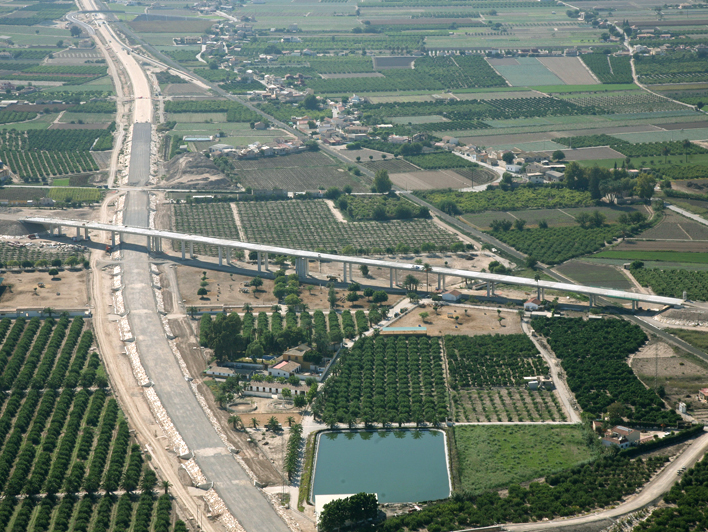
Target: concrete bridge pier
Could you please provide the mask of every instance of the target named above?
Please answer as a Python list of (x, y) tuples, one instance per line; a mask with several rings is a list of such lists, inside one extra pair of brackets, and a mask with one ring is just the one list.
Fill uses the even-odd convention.
[(353, 281), (352, 266), (353, 266), (350, 262), (349, 265), (349, 281), (351, 282)]
[(189, 247), (190, 259), (194, 259), (193, 242), (190, 242)]
[(76, 227), (76, 237), (80, 237), (80, 227)]
[(594, 304), (594, 297), (593, 295), (589, 295), (589, 307), (592, 308)]
[(115, 247), (116, 243), (116, 235), (115, 231), (112, 231), (111, 234), (111, 243), (112, 247)]
[(264, 253), (264, 267), (267, 272), (269, 269), (269, 258), (268, 253)]
[(346, 283), (347, 283), (347, 264), (345, 263), (343, 263), (343, 282)]
[(221, 246), (218, 246), (218, 256), (219, 266), (222, 266), (223, 264), (223, 251)]
[(262, 270), (262, 257), (261, 252), (257, 252), (257, 266), (258, 272), (261, 272)]
[(89, 238), (89, 232), (88, 228), (84, 228), (84, 237), (87, 241)]
[(441, 288), (442, 275), (440, 274), (438, 274), (437, 277), (437, 289), (440, 290)]
[(389, 287), (392, 288), (393, 288), (394, 282), (394, 269), (392, 268), (390, 268), (390, 276)]
[(186, 255), (185, 251), (186, 251), (185, 241), (181, 241), (181, 255), (183, 262), (185, 259), (185, 255)]

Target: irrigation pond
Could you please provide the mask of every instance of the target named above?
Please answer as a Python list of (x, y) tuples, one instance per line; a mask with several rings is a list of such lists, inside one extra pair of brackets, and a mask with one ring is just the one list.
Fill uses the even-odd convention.
[(391, 431), (347, 432), (323, 432), (318, 438), (313, 495), (353, 494), (361, 492), (376, 493), (380, 503), (419, 502), (447, 498), (450, 494), (450, 485), (446, 438), (441, 430), (395, 430)]

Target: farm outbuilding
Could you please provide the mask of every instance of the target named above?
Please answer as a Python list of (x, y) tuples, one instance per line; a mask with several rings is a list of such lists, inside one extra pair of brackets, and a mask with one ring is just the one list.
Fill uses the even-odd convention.
[(301, 366), (300, 364), (292, 361), (283, 361), (268, 369), (269, 374), (275, 377), (290, 377), (292, 374), (300, 372)]
[(448, 302), (459, 302), (462, 298), (463, 294), (457, 290), (449, 290), (451, 291), (444, 292), (441, 296), (442, 300)]
[(524, 304), (524, 310), (527, 311), (536, 311), (543, 305), (542, 301), (536, 298), (534, 298), (527, 300)]

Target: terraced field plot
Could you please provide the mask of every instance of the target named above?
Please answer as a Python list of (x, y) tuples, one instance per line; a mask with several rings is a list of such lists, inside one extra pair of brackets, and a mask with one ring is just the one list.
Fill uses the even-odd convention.
[[(54, 530), (68, 530), (71, 523), (75, 530), (87, 530), (90, 523), (102, 530), (150, 529), (165, 530), (170, 529), (172, 504), (169, 495), (158, 497), (154, 492), (157, 482), (155, 472), (143, 466), (146, 461), (139, 446), (131, 441), (130, 430), (107, 386), (107, 380), (98, 354), (92, 349), (93, 337), (81, 318), (12, 320), (6, 318), (0, 321), (0, 339), (4, 341), (0, 353), (0, 384), (6, 392), (0, 396), (4, 409), (1, 419), (0, 488), (3, 498), (0, 508), (0, 521), (4, 526), (13, 523), (13, 530), (45, 531), (52, 524)], [(119, 489), (125, 490), (124, 495), (112, 495)], [(142, 488), (142, 494), (135, 493), (137, 488)]]
[(439, 245), (450, 245), (458, 240), (455, 236), (442, 229), (432, 221), (419, 219), (403, 221), (342, 223), (336, 219), (324, 201), (320, 200), (284, 201), (238, 203), (237, 206), (246, 241), (300, 249), (335, 251), (339, 252), (346, 246), (353, 246), (356, 250), (393, 249), (400, 245), (406, 245), (412, 248), (420, 247), (423, 243), (430, 242)]

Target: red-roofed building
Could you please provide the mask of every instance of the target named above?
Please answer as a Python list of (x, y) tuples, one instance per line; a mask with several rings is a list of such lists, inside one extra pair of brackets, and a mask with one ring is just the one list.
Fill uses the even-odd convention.
[(267, 369), (269, 374), (275, 377), (284, 377), (288, 378), (294, 373), (299, 373), (301, 368), (301, 364), (291, 361), (282, 361), (277, 364), (271, 368)]
[(542, 301), (536, 298), (534, 298), (527, 300), (524, 304), (524, 310), (527, 311), (536, 311), (543, 305)]
[(708, 388), (703, 388), (699, 390), (698, 395), (698, 399), (702, 402), (708, 402)]

